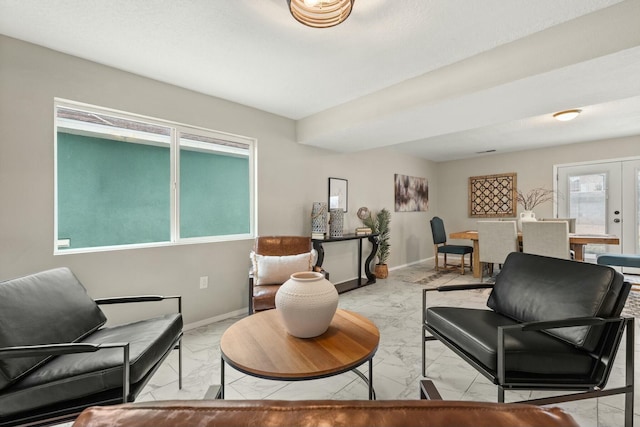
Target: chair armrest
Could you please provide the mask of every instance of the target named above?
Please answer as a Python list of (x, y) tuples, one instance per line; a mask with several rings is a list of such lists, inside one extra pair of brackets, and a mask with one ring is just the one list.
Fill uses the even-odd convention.
[(498, 329), (509, 330), (518, 329), (522, 331), (536, 331), (568, 327), (602, 325), (608, 323), (621, 322), (625, 319), (621, 317), (610, 318), (590, 317), (577, 317), (579, 318), (557, 319), (559, 320), (542, 321), (524, 322), (519, 324), (513, 325), (499, 326)]
[(101, 344), (81, 343), (46, 344), (42, 345), (22, 346), (0, 348), (0, 360), (4, 359), (25, 357), (44, 356), (57, 356), (69, 354), (95, 352), (101, 349), (110, 348), (122, 348), (123, 352), (123, 377), (122, 394), (123, 403), (127, 403), (129, 399), (130, 385), (130, 344), (127, 342), (123, 343), (105, 343)]
[(129, 345), (129, 343), (110, 343), (102, 344), (80, 343), (64, 343), (60, 344), (51, 344), (9, 347), (0, 348), (0, 359), (4, 359), (39, 356), (57, 356), (67, 354), (95, 352), (104, 348), (111, 348), (124, 347)]
[(486, 283), (476, 283), (472, 284), (468, 284), (448, 285), (441, 286), (434, 288), (423, 288), (422, 307), (422, 319), (423, 325), (426, 321), (426, 298), (427, 292), (444, 292), (464, 290), (487, 289), (493, 288), (494, 284)]
[(505, 350), (505, 333), (515, 330), (519, 330), (524, 332), (545, 330), (558, 328), (584, 326), (603, 325), (607, 323), (622, 323), (634, 320), (633, 318), (621, 317), (610, 318), (590, 317), (577, 317), (579, 318), (557, 319), (558, 320), (525, 322), (513, 325), (498, 326), (497, 331), (497, 376), (498, 384), (504, 385), (506, 377), (505, 366), (506, 364), (505, 359), (506, 355)]
[(435, 288), (425, 289), (422, 291), (434, 291), (443, 292), (463, 290), (486, 289), (490, 289), (494, 287), (494, 284), (490, 283), (474, 283), (470, 284), (447, 285), (441, 286)]
[(148, 302), (154, 302), (161, 301), (169, 299), (178, 299), (178, 312), (181, 313), (182, 301), (182, 297), (178, 295), (176, 296), (147, 295), (142, 295), (140, 296), (133, 296), (115, 297), (99, 298), (94, 300), (98, 305), (102, 305), (119, 304), (125, 303)]

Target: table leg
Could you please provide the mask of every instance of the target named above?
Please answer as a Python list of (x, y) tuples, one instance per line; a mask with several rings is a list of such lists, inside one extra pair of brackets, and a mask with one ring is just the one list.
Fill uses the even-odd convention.
[(584, 259), (584, 248), (585, 244), (575, 243), (573, 243), (570, 245), (575, 254), (575, 260), (578, 261), (583, 261)]
[(220, 400), (225, 398), (224, 394), (225, 388), (225, 363), (223, 358), (221, 358), (221, 376), (220, 387), (219, 396)]
[(368, 386), (369, 396), (369, 400), (376, 400), (375, 390), (373, 386), (373, 363), (371, 358), (369, 361), (369, 377), (366, 376), (355, 367), (352, 371), (362, 379)]
[(479, 258), (479, 240), (473, 240), (473, 251), (472, 264), (473, 274), (474, 278), (480, 278), (481, 276), (481, 268)]
[(318, 241), (314, 241), (313, 243), (313, 247), (317, 252), (317, 259), (315, 267), (321, 268), (324, 258), (324, 251), (322, 243)]
[(375, 400), (375, 394), (373, 388), (373, 374), (372, 359), (370, 359), (369, 362), (369, 382), (368, 380), (369, 386), (369, 400)]
[(369, 236), (368, 239), (372, 245), (372, 249), (370, 255), (366, 258), (364, 267), (367, 278), (368, 279), (367, 284), (371, 284), (376, 283), (376, 278), (375, 274), (371, 270), (371, 263), (376, 255), (379, 244), (378, 237), (376, 236)]

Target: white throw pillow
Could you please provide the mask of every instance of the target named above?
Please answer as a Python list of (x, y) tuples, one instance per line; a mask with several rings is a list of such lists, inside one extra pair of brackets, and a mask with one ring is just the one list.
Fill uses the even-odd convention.
[(255, 285), (281, 284), (290, 278), (290, 275), (296, 272), (312, 270), (315, 260), (315, 250), (310, 252), (296, 255), (284, 256), (266, 256), (258, 254), (252, 251), (250, 257), (252, 261), (254, 280)]

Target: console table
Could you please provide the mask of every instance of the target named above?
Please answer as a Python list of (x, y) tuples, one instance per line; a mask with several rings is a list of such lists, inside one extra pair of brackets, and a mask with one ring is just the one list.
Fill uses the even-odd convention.
[[(313, 247), (318, 252), (316, 267), (321, 267), (324, 259), (324, 251), (323, 244), (327, 243), (354, 240), (358, 240), (358, 270), (357, 279), (355, 279), (335, 284), (336, 288), (339, 293), (345, 292), (365, 285), (376, 283), (376, 277), (371, 271), (370, 267), (378, 248), (378, 233), (364, 235), (346, 234), (340, 237), (329, 237), (325, 239), (312, 239)], [(362, 278), (361, 272), (362, 256), (362, 243), (365, 238), (372, 243), (372, 247), (371, 252), (365, 261), (364, 266), (366, 281)]]

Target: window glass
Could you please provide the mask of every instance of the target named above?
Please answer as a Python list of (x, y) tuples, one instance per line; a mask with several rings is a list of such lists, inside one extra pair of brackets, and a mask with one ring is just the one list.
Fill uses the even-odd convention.
[(184, 238), (232, 234), (245, 234), (250, 232), (250, 218), (249, 145), (229, 142), (187, 133), (180, 133), (180, 236)]
[(250, 238), (252, 231), (252, 190), (251, 176), (253, 143), (251, 139), (164, 122), (118, 113), (103, 112), (98, 109), (57, 103), (56, 111), (56, 253), (128, 245), (166, 244), (195, 238), (214, 240), (243, 237)]

